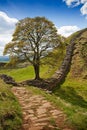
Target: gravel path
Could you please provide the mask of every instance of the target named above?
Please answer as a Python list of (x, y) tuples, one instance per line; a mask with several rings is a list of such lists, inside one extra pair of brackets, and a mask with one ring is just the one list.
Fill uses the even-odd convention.
[(54, 107), (54, 106), (41, 95), (36, 95), (32, 94), (32, 92), (27, 90), (26, 88), (22, 87), (14, 87), (13, 86), (12, 91), (16, 97), (17, 97), (22, 108), (23, 114), (23, 121), (22, 130), (73, 130), (73, 129), (69, 127), (66, 123), (66, 117), (63, 112)]

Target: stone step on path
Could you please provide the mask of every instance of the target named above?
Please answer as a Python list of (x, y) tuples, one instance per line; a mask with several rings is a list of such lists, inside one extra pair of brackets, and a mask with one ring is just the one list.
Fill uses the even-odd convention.
[(12, 91), (16, 97), (17, 97), (22, 108), (23, 114), (23, 122), (22, 129), (20, 130), (76, 130), (70, 127), (66, 124), (66, 117), (64, 113), (56, 108), (48, 101), (41, 95), (34, 95), (30, 90), (29, 92), (26, 88), (22, 87), (14, 87), (13, 86)]

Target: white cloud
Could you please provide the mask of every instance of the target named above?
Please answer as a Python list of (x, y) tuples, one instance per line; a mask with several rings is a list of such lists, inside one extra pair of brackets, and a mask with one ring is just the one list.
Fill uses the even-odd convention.
[(58, 29), (58, 33), (62, 35), (63, 36), (67, 37), (71, 35), (73, 33), (79, 30), (80, 30), (80, 28), (76, 26), (63, 26)]
[(65, 3), (69, 6), (76, 6), (80, 4), (80, 0), (64, 0), (62, 1), (67, 2)]
[(63, 0), (69, 7), (73, 7), (77, 6), (81, 4), (82, 6), (80, 10), (80, 12), (83, 14), (81, 15), (85, 15), (87, 19), (87, 0)]
[(82, 2), (83, 4), (87, 2), (87, 0), (81, 0), (81, 4)]
[(5, 44), (9, 42), (10, 40), (11, 42), (13, 31), (14, 33), (15, 25), (18, 21), (16, 18), (11, 18), (4, 12), (0, 11), (0, 55), (2, 55)]
[(82, 7), (80, 10), (82, 14), (83, 15), (87, 15), (87, 1)]

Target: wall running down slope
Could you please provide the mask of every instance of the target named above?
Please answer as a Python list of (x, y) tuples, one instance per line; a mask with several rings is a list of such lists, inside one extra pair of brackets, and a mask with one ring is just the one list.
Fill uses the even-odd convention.
[[(25, 85), (27, 85), (25, 84), (30, 85), (42, 88), (47, 90), (51, 90), (52, 91), (57, 87), (59, 88), (61, 84), (65, 81), (65, 77), (66, 78), (68, 73), (69, 73), (71, 66), (73, 55), (75, 47), (76, 43), (77, 45), (76, 41), (80, 39), (79, 38), (82, 34), (83, 33), (86, 31), (87, 31), (87, 27), (86, 29), (84, 29), (76, 33), (76, 35), (73, 35), (70, 41), (68, 46), (67, 46), (65, 58), (64, 59), (61, 66), (60, 65), (60, 69), (57, 70), (51, 78), (44, 80), (30, 80), (24, 81), (20, 84)], [(0, 76), (4, 77), (2, 75)], [(4, 80), (5, 82), (4, 78), (2, 78)], [(12, 84), (11, 81), (10, 84)], [(18, 82), (17, 85), (19, 85)]]
[(53, 91), (56, 87), (59, 88), (61, 84), (63, 84), (65, 80), (65, 77), (66, 79), (68, 73), (69, 73), (71, 66), (71, 64), (72, 60), (75, 47), (76, 43), (77, 44), (76, 42), (82, 34), (83, 32), (87, 31), (87, 27), (86, 29), (84, 29), (78, 32), (74, 35), (73, 36), (70, 41), (68, 46), (67, 46), (65, 58), (64, 59), (61, 66), (60, 65), (60, 69), (57, 70), (51, 78), (44, 80), (28, 80), (21, 83), (31, 85), (38, 87), (40, 87), (40, 88)]
[[(66, 55), (63, 62), (62, 63), (62, 64), (59, 70), (58, 69), (52, 77), (53, 82), (52, 80), (53, 84), (54, 85), (50, 87), (52, 87), (51, 90), (53, 87), (54, 86), (58, 85), (64, 82), (65, 78), (70, 70), (71, 63), (74, 49), (75, 47), (75, 42), (74, 41), (70, 41), (72, 42), (67, 46)], [(54, 83), (54, 81), (55, 81), (55, 82)]]
[(63, 83), (64, 82), (67, 75), (70, 70), (72, 60), (74, 49), (75, 49), (76, 41), (81, 35), (83, 32), (87, 31), (87, 27), (86, 29), (82, 29), (84, 30), (78, 32), (71, 40), (68, 46), (67, 47), (66, 51), (66, 55), (62, 64), (59, 70), (58, 69), (52, 77), (52, 80), (50, 85), (49, 88), (51, 90), (53, 90), (53, 88)]

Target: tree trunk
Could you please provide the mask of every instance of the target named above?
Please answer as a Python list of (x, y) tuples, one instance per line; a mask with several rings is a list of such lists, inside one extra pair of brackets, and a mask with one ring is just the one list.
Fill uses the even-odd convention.
[(40, 66), (38, 65), (34, 65), (35, 77), (35, 79), (39, 80), (40, 78), (39, 74), (40, 70)]

